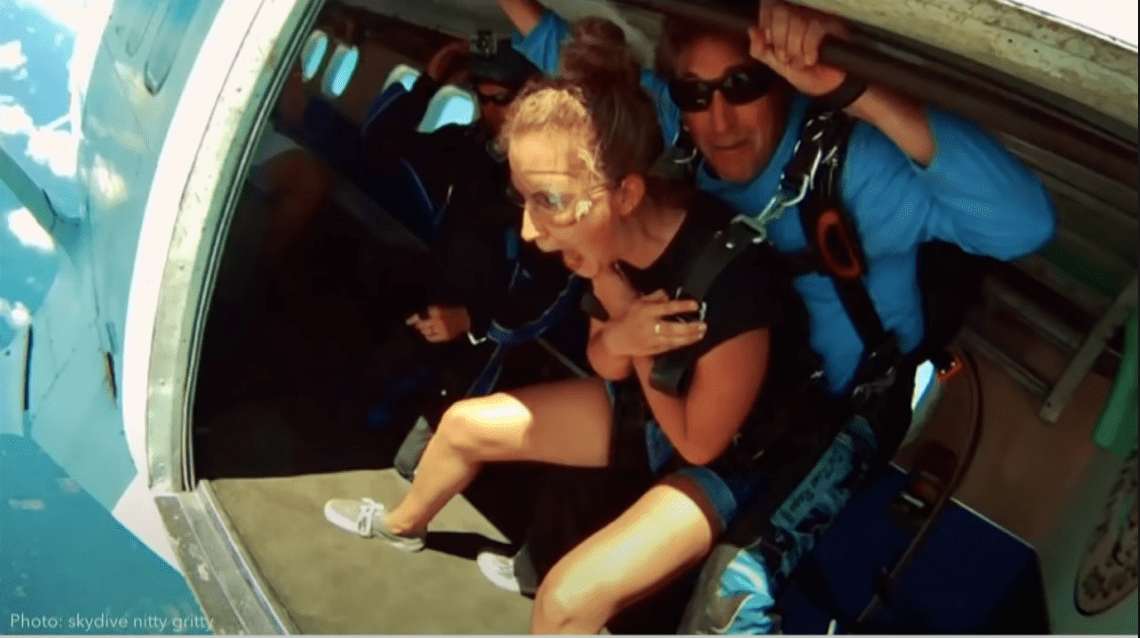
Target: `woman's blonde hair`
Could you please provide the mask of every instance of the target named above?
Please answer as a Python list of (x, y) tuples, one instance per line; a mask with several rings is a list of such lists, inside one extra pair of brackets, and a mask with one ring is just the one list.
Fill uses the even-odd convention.
[[(582, 160), (586, 168), (610, 188), (615, 187), (629, 174), (638, 174), (658, 186), (667, 186), (651, 172), (665, 148), (653, 101), (640, 85), (640, 68), (635, 53), (626, 43), (624, 33), (616, 24), (601, 18), (586, 18), (575, 23), (570, 41), (563, 47), (558, 77), (533, 80), (522, 90), (509, 108), (500, 138), (501, 149), (506, 153), (510, 140), (532, 131), (560, 130), (582, 135)], [(658, 197), (666, 192), (675, 193), (675, 188), (650, 188)]]

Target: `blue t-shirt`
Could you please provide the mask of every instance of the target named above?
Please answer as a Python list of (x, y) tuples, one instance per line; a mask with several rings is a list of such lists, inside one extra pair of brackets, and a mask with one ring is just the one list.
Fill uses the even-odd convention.
[[(956, 244), (967, 252), (1010, 261), (1037, 251), (1053, 241), (1056, 222), (1051, 200), (1041, 181), (995, 139), (967, 120), (940, 110), (926, 108), (936, 150), (929, 167), (918, 166), (878, 129), (860, 120), (850, 136), (839, 193), (860, 237), (867, 264), (866, 286), (885, 329), (897, 335), (900, 348), (909, 353), (919, 346), (925, 333), (917, 275), (918, 245), (935, 238)], [(849, 393), (864, 347), (829, 277), (807, 273), (794, 281), (810, 315), (811, 346), (823, 360), (826, 385), (836, 395)], [(772, 197), (800, 134), (809, 98), (798, 94), (793, 98), (784, 135), (766, 166), (747, 184), (733, 184), (718, 179), (703, 161), (698, 170), (697, 185), (731, 204), (742, 215), (757, 216)], [(514, 33), (513, 46), (546, 73), (555, 73), (562, 44), (570, 34), (570, 25), (549, 9), (526, 38)], [(681, 114), (670, 98), (665, 80), (650, 70), (642, 70), (642, 85), (655, 101), (665, 142), (674, 144), (680, 129)], [(808, 247), (795, 207), (767, 226), (770, 241), (780, 253), (796, 253)]]

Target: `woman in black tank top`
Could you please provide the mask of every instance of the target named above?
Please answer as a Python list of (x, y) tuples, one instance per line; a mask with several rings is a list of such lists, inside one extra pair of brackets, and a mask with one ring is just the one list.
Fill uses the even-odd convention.
[[(786, 359), (796, 301), (765, 246), (747, 251), (724, 271), (706, 296), (703, 311), (695, 301), (670, 299), (689, 256), (732, 218), (726, 205), (654, 175), (653, 165), (664, 148), (653, 105), (638, 83), (638, 67), (616, 25), (592, 18), (576, 25), (574, 41), (563, 50), (563, 74), (525, 87), (512, 106), (502, 136), (510, 162), (514, 190), (524, 207), (523, 238), (547, 252), (559, 252), (567, 268), (590, 280), (598, 309), (591, 321), (588, 355), (598, 377), (550, 383), (456, 402), (446, 413), (425, 452), (408, 495), (390, 511), (371, 501), (329, 501), (325, 513), (335, 524), (366, 536), (379, 537), (406, 550), (419, 549), (429, 520), (489, 462), (529, 461), (597, 468), (616, 463), (641, 463), (655, 480), (629, 509), (563, 557), (549, 573), (536, 594), (532, 628), (537, 633), (597, 633), (614, 614), (702, 561), (757, 481), (747, 470), (767, 441), (764, 395), (789, 380), (772, 366)], [(697, 352), (692, 382), (683, 397), (655, 391), (648, 380), (655, 356), (687, 346)], [(699, 314), (685, 323), (672, 317)], [(627, 428), (635, 432), (632, 437), (616, 436)]]

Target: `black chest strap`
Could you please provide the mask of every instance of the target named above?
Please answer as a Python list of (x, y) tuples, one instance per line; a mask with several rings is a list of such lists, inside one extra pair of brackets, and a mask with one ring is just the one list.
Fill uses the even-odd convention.
[[(696, 317), (673, 317), (674, 321), (704, 320), (705, 310), (704, 300), (711, 287), (727, 266), (731, 263), (753, 243), (757, 241), (758, 235), (754, 228), (736, 219), (725, 228), (717, 231), (689, 263), (683, 283), (670, 295), (674, 299), (692, 299), (702, 303)], [(683, 396), (687, 391), (695, 365), (696, 347), (690, 346), (658, 355), (655, 359), (650, 376), (651, 386), (672, 396)], [(689, 214), (701, 214), (698, 210)]]

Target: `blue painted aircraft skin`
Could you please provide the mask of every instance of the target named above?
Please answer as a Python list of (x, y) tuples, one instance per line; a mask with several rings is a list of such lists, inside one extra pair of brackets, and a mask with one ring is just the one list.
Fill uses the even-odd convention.
[(0, 423), (0, 633), (123, 633), (210, 634), (206, 617), (174, 563), (168, 541), (140, 532), (137, 521), (157, 518), (153, 505), (126, 442), (121, 403), (122, 353), (129, 289), (142, 217), (163, 139), (195, 55), (221, 3), (213, 0), (62, 2), (0, 2), (0, 142), (4, 155), (0, 200)]

